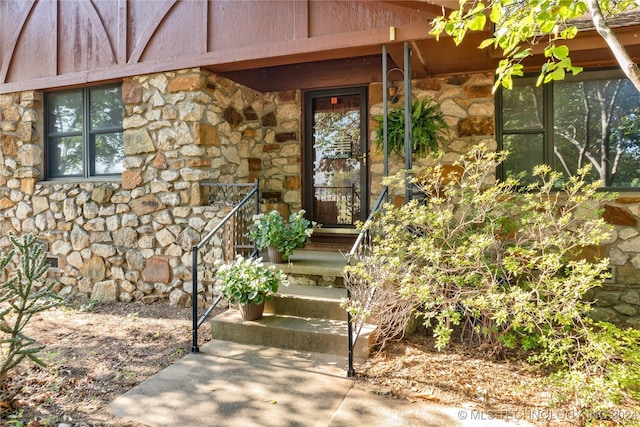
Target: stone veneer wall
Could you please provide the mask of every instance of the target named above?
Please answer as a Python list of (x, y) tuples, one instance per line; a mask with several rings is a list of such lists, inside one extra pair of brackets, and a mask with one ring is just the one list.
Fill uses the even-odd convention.
[[(605, 206), (604, 218), (614, 229), (610, 239), (599, 248), (589, 248), (586, 254), (610, 257), (614, 277), (601, 288), (593, 290), (589, 296), (596, 301), (592, 316), (598, 319), (640, 326), (640, 193), (623, 193), (613, 202)], [(414, 80), (412, 93), (413, 99), (431, 98), (439, 104), (450, 129), (449, 137), (441, 146), (444, 164), (450, 164), (476, 144), (483, 144), (496, 150), (494, 117), (495, 105), (491, 90), (494, 82), (492, 74), (474, 74), (443, 78)], [(373, 83), (370, 87), (370, 124), (372, 193), (371, 204), (375, 201), (382, 188), (383, 157), (381, 152), (377, 152), (375, 144), (375, 130), (379, 123), (372, 118), (382, 115), (382, 85)], [(404, 169), (404, 160), (390, 158), (390, 175)], [(413, 166), (416, 171), (429, 164), (430, 160), (414, 159)], [(395, 203), (402, 203), (405, 194), (395, 193)], [(400, 96), (398, 103), (389, 107), (403, 107), (404, 98)]]
[(597, 254), (609, 257), (613, 275), (612, 279), (601, 288), (593, 290), (591, 297), (596, 301), (593, 317), (602, 320), (613, 322), (621, 322), (640, 327), (640, 195), (633, 193), (619, 193), (619, 197), (605, 206), (604, 218), (614, 229), (609, 241), (601, 247), (594, 249)]
[[(483, 144), (492, 149), (496, 149), (494, 117), (495, 103), (491, 91), (493, 84), (493, 76), (488, 74), (454, 76), (445, 78), (413, 80), (412, 100), (431, 99), (440, 104), (445, 120), (449, 126), (449, 135), (440, 148), (444, 153), (442, 160), (445, 164), (452, 164), (475, 144)], [(372, 185), (371, 204), (375, 201), (382, 189), (383, 163), (383, 152), (376, 147), (376, 129), (379, 123), (372, 118), (383, 115), (382, 84), (372, 84), (370, 88), (370, 126), (371, 156), (372, 164), (371, 169)], [(389, 160), (389, 173), (392, 175), (404, 169), (404, 158), (398, 159), (392, 155)], [(413, 161), (413, 169), (417, 171), (434, 162), (430, 159), (416, 158)], [(389, 104), (389, 108), (402, 108), (404, 104), (404, 94), (401, 89), (397, 104)], [(404, 193), (396, 195), (397, 202), (402, 202)]]
[[(33, 91), (0, 95), (0, 250), (5, 252), (10, 245), (6, 234), (36, 233), (59, 263), (58, 273), (49, 275), (61, 294), (81, 293), (99, 298), (149, 302), (167, 298), (174, 304), (188, 304), (191, 279), (191, 246), (213, 227), (224, 212), (201, 205), (200, 181), (249, 182), (260, 177), (263, 202), (286, 202), (292, 211), (301, 208), (301, 96), (299, 91), (262, 94), (200, 69), (190, 69), (173, 72), (127, 78), (123, 83), (125, 142), (125, 169), (121, 180), (60, 181), (42, 182), (43, 150), (43, 94)], [(610, 257), (614, 271), (614, 280), (592, 293), (597, 302), (595, 317), (638, 325), (640, 318), (640, 193), (625, 193), (605, 208), (605, 219), (616, 228), (610, 240), (594, 252)], [(451, 163), (474, 144), (482, 143), (494, 148), (494, 102), (491, 93), (492, 77), (489, 73), (414, 81), (413, 98), (431, 97), (438, 102), (451, 128), (450, 136), (443, 146), (445, 163)], [(371, 168), (372, 202), (381, 190), (382, 158), (372, 143)], [(373, 83), (370, 87), (371, 118), (382, 113), (381, 85)], [(392, 161), (391, 171), (399, 171), (404, 165)], [(424, 160), (415, 160), (414, 167), (418, 168), (428, 163)], [(372, 119), (370, 127), (373, 136), (376, 123)]]
[(0, 250), (9, 248), (8, 233), (35, 233), (47, 247), (48, 255), (58, 258), (58, 269), (52, 270), (48, 279), (56, 282), (56, 290), (63, 295), (78, 293), (108, 300), (151, 302), (165, 298), (178, 305), (190, 305), (191, 273), (191, 249), (219, 220), (226, 212), (202, 204), (200, 182), (205, 181), (223, 182), (252, 182), (254, 178), (261, 178), (261, 192), (268, 201), (287, 201), (293, 209), (300, 209), (300, 95), (297, 91), (261, 94), (200, 69), (173, 72), (127, 78), (123, 83), (124, 119), (124, 170), (121, 180), (43, 181), (42, 93), (35, 91), (0, 95), (0, 162)]

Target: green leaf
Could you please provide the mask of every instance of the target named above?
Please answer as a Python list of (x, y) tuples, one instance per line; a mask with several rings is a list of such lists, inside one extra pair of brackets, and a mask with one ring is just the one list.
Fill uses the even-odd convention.
[(553, 19), (548, 15), (550, 14), (540, 14), (537, 18), (537, 23), (541, 32), (545, 33), (549, 33), (553, 31), (557, 23), (557, 20)]
[(563, 30), (562, 30), (560, 34), (563, 39), (572, 39), (577, 35), (578, 31), (577, 27), (575, 26), (571, 26), (567, 28)]
[(449, 21), (448, 20), (444, 27), (445, 32), (449, 35), (453, 35), (454, 34), (455, 26), (453, 22)]
[(569, 54), (569, 49), (566, 45), (562, 45), (553, 48), (553, 54), (556, 58), (561, 60), (567, 58)]
[(576, 75), (582, 72), (583, 70), (583, 68), (578, 66), (573, 66), (567, 69), (567, 70), (571, 72), (573, 74), (571, 75)]
[(552, 72), (552, 73), (548, 75), (549, 79), (544, 81), (547, 82), (551, 80), (559, 81), (564, 79), (565, 77), (565, 72), (564, 68), (557, 68), (557, 69)]
[(588, 7), (586, 3), (582, 1), (579, 2), (574, 4), (573, 14), (571, 17), (575, 18), (583, 15), (587, 13), (588, 11)]
[(495, 38), (490, 38), (482, 41), (481, 43), (478, 47), (478, 49), (484, 49), (494, 44), (496, 40)]
[(514, 54), (513, 57), (514, 59), (519, 60), (523, 59), (531, 55), (531, 48), (528, 48)]
[(486, 22), (486, 16), (483, 14), (478, 14), (469, 24), (469, 29), (473, 31), (480, 31), (484, 29)]
[(499, 2), (495, 2), (492, 6), (489, 18), (494, 23), (498, 23), (501, 19), (503, 15), (503, 10), (502, 6)]

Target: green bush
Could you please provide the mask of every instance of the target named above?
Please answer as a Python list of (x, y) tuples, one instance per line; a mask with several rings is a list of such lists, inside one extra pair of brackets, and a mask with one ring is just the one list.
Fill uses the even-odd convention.
[[(616, 392), (600, 393), (607, 398), (605, 406), (636, 397), (640, 363), (636, 331), (624, 331), (605, 324), (592, 324), (587, 316), (592, 304), (584, 298), (587, 291), (602, 284), (607, 275), (608, 259), (590, 259), (583, 253), (584, 249), (598, 245), (610, 236), (610, 228), (600, 216), (603, 202), (615, 196), (597, 191), (599, 182), (587, 183), (584, 178), (589, 171), (585, 167), (578, 175), (567, 178), (545, 166), (535, 167), (533, 183), (523, 186), (516, 177), (496, 182), (495, 171), (507, 154), (476, 147), (464, 156), (452, 167), (437, 165), (427, 168), (414, 182), (427, 196), (422, 202), (414, 200), (398, 208), (389, 203), (378, 217), (364, 227), (375, 231), (372, 253), (347, 269), (352, 287), (372, 286), (376, 291), (364, 311), (362, 301), (350, 301), (351, 314), (377, 319), (379, 344), (402, 337), (415, 315), (433, 331), (438, 349), (446, 348), (457, 325), (464, 343), (486, 347), (489, 354), (498, 354), (505, 346), (526, 349), (531, 361), (557, 372), (558, 379), (567, 374), (565, 385), (573, 390), (573, 398), (590, 389), (580, 384), (585, 381), (598, 390), (610, 387)], [(371, 295), (359, 289), (351, 289), (355, 295)]]
[[(370, 273), (371, 286), (396, 294), (393, 299), (410, 300), (428, 324), (433, 323), (438, 348), (448, 344), (453, 325), (463, 322), (466, 339), (497, 348), (513, 338), (509, 334), (515, 333), (536, 336), (542, 341), (578, 321), (590, 305), (581, 299), (585, 292), (601, 283), (608, 260), (590, 262), (579, 257), (582, 248), (597, 244), (608, 236), (608, 228), (598, 215), (592, 214), (605, 194), (596, 192), (598, 183), (588, 184), (578, 175), (562, 182), (560, 175), (544, 166), (535, 169), (538, 182), (521, 189), (516, 178), (494, 183), (495, 170), (506, 155), (476, 148), (448, 170), (439, 164), (426, 169), (415, 182), (427, 196), (424, 201), (412, 201), (399, 208), (388, 205), (373, 225), (379, 229), (373, 254), (358, 267)], [(403, 330), (406, 325), (398, 325), (397, 332)]]

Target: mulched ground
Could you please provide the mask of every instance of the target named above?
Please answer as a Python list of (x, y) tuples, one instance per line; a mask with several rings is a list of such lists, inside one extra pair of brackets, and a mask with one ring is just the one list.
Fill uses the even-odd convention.
[[(138, 424), (125, 422), (112, 416), (106, 408), (111, 401), (189, 352), (191, 335), (190, 309), (173, 307), (165, 303), (147, 305), (114, 303), (97, 304), (79, 301), (35, 316), (25, 333), (47, 346), (40, 355), (48, 365), (43, 368), (27, 362), (13, 373), (11, 380), (12, 401), (4, 400), (0, 406), (2, 425), (40, 427), (64, 423), (74, 427), (99, 426), (142, 427)], [(483, 348), (470, 348), (456, 343), (447, 351), (437, 352), (433, 346), (433, 340), (424, 330), (398, 343), (393, 343), (370, 359), (357, 375), (357, 385), (375, 392), (413, 401), (428, 401), (490, 411), (494, 414), (518, 414), (547, 407), (550, 391), (540, 381), (542, 375), (522, 361), (523, 355), (514, 354), (493, 358)], [(201, 329), (201, 344), (211, 338), (207, 325)], [(571, 422), (550, 422), (539, 421), (538, 425), (577, 425)]]
[[(0, 417), (5, 425), (52, 426), (64, 423), (74, 426), (140, 426), (114, 418), (106, 408), (111, 401), (189, 352), (191, 347), (191, 309), (174, 307), (164, 303), (151, 304), (97, 303), (79, 301), (35, 316), (27, 327), (27, 335), (46, 345), (40, 356), (48, 365), (44, 368), (31, 363), (24, 363), (13, 374), (10, 385), (15, 398), (3, 404), (4, 411)], [(210, 339), (208, 327), (203, 325), (201, 332), (202, 342)]]

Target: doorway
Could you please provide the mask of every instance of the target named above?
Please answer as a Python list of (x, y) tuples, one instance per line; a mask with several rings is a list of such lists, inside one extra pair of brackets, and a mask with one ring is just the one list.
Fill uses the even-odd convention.
[(305, 92), (305, 165), (304, 204), (309, 218), (321, 224), (323, 229), (353, 229), (358, 221), (365, 221), (368, 210), (368, 178), (367, 159), (368, 155), (367, 132), (367, 87), (361, 87)]

